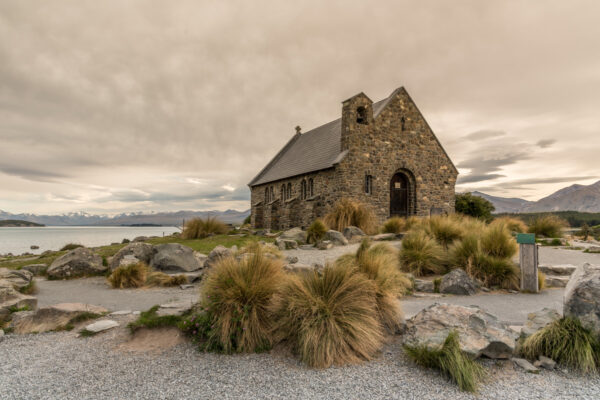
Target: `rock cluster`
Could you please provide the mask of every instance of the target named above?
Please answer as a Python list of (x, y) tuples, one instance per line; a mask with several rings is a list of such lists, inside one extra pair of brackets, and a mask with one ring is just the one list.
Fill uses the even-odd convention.
[(90, 249), (83, 247), (79, 247), (56, 259), (46, 271), (49, 278), (54, 279), (59, 279), (70, 278), (88, 275), (96, 275), (104, 273), (108, 270), (108, 266), (103, 265), (102, 257), (94, 253)]
[(579, 319), (584, 326), (599, 334), (600, 334), (600, 265), (594, 265), (586, 263), (577, 268), (571, 277), (565, 289), (563, 315), (575, 317)]

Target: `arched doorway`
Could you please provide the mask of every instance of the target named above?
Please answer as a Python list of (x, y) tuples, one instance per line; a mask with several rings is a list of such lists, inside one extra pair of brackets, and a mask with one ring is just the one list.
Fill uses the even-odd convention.
[(409, 214), (410, 207), (409, 203), (410, 187), (410, 179), (404, 172), (397, 172), (392, 177), (390, 185), (390, 216), (407, 217)]

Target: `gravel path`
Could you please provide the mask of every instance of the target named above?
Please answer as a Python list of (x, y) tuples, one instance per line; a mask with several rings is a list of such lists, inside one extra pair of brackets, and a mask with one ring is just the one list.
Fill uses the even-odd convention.
[[(268, 353), (230, 356), (224, 355), (199, 353), (188, 343), (180, 344), (160, 354), (125, 353), (115, 347), (129, 338), (124, 328), (120, 327), (91, 338), (76, 338), (74, 331), (21, 336), (9, 335), (0, 345), (0, 396), (3, 400), (20, 399), (289, 399), (491, 399), (597, 399), (600, 395), (600, 376), (584, 377), (563, 371), (551, 372), (543, 371), (538, 375), (530, 374), (514, 369), (510, 361), (484, 361), (490, 375), (477, 397), (463, 393), (436, 373), (416, 367), (405, 357), (397, 336), (388, 344), (378, 358), (371, 362), (359, 365), (318, 370), (306, 368), (282, 349), (275, 349)], [(121, 322), (123, 326), (128, 320), (124, 317)]]

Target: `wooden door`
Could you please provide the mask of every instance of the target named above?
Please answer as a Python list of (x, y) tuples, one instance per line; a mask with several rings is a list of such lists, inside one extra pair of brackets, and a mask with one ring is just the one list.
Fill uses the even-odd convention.
[(397, 173), (391, 178), (390, 191), (390, 216), (400, 216), (404, 217), (408, 216), (408, 194), (409, 196), (408, 180), (406, 175), (402, 173)]

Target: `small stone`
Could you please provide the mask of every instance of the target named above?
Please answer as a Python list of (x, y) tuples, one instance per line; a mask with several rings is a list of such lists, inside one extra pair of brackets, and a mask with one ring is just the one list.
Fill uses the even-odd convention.
[(300, 245), (298, 248), (301, 250), (316, 250), (317, 248), (315, 246), (311, 245)]
[(85, 329), (90, 332), (97, 333), (114, 328), (115, 327), (119, 326), (119, 323), (113, 320), (101, 320), (86, 326)]
[(190, 284), (184, 284), (180, 285), (180, 287), (183, 291), (184, 290), (194, 288), (194, 285)]
[(348, 241), (344, 235), (341, 232), (333, 230), (328, 230), (325, 235), (326, 240), (330, 241), (333, 245), (339, 246), (343, 246), (348, 245)]
[(141, 311), (134, 311), (133, 310), (132, 315), (140, 315), (141, 313)]
[(130, 310), (119, 310), (121, 311), (116, 311), (110, 314), (110, 315), (114, 316), (127, 315), (131, 314), (133, 312)]
[(331, 241), (326, 240), (322, 241), (317, 244), (317, 248), (320, 250), (328, 250), (334, 247), (334, 245), (330, 242)]
[(286, 259), (289, 264), (294, 264), (298, 262), (298, 257), (294, 256), (290, 256), (286, 257)]
[(512, 361), (518, 366), (524, 370), (529, 373), (539, 373), (539, 369), (537, 368), (528, 361), (526, 359), (520, 358), (512, 358)]
[(440, 292), (445, 294), (468, 295), (472, 295), (476, 293), (477, 287), (475, 283), (465, 271), (461, 269), (456, 269), (443, 276), (440, 285)]
[(549, 370), (554, 370), (556, 366), (556, 362), (553, 360), (547, 357), (543, 356), (539, 356), (539, 358), (534, 364), (534, 366), (543, 368)]
[(375, 241), (379, 241), (392, 240), (396, 239), (396, 235), (393, 233), (381, 233), (383, 234), (379, 234), (372, 236), (372, 239)]
[(414, 281), (414, 285), (415, 291), (419, 292), (430, 293), (434, 293), (434, 288), (435, 286), (433, 281), (422, 280), (420, 279), (415, 279)]

